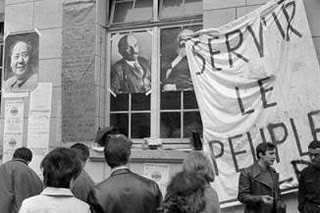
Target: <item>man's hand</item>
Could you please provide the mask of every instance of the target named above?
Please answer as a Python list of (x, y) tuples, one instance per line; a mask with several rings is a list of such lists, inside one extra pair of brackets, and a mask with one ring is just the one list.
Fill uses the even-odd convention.
[(274, 200), (275, 199), (271, 196), (267, 195), (263, 195), (262, 197), (261, 195), (261, 199), (263, 203), (268, 204), (272, 204)]

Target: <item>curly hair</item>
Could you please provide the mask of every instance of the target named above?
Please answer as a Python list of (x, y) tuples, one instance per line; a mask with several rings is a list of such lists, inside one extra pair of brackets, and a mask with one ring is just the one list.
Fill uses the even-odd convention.
[(201, 151), (194, 151), (190, 153), (189, 153), (183, 162), (183, 170), (189, 172), (194, 172), (203, 175), (207, 182), (213, 182), (215, 178), (215, 176), (212, 163), (211, 163), (209, 158)]
[(162, 212), (167, 213), (199, 213), (203, 211), (205, 207), (205, 200), (204, 193), (206, 182), (202, 175), (195, 173), (183, 171), (176, 174), (171, 180), (167, 188), (167, 193), (162, 208)]

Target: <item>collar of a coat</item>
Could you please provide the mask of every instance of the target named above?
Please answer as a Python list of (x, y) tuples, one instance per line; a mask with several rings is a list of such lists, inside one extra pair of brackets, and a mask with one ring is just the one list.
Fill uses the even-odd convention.
[[(252, 177), (259, 182), (271, 188), (272, 188), (272, 184), (271, 186), (270, 183), (267, 178), (270, 178), (264, 175), (260, 175), (262, 172), (261, 168), (258, 164), (254, 164), (252, 167)], [(275, 185), (278, 177), (278, 175), (274, 168), (270, 167), (269, 168), (269, 169), (271, 173), (273, 180), (273, 182)]]
[(111, 173), (111, 176), (119, 175), (129, 173), (130, 171), (128, 167), (123, 167), (125, 168), (120, 168), (116, 170)]
[(14, 161), (18, 161), (23, 163), (27, 165), (28, 165), (26, 160), (25, 160), (21, 158), (16, 158), (12, 160)]

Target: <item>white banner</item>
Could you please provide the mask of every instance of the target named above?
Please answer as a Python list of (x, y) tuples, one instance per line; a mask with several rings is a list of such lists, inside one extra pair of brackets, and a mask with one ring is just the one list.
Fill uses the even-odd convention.
[(214, 165), (217, 176), (213, 186), (218, 191), (220, 200), (226, 204), (237, 200), (239, 170), (253, 164), (255, 157), (255, 148), (257, 144), (268, 141), (277, 145), (277, 161), (274, 166), (280, 174), (280, 180), (293, 180), (282, 185), (283, 190), (298, 186), (291, 160), (306, 159), (307, 145), (313, 140), (320, 140), (320, 91), (319, 87), (320, 73), (319, 66), (312, 40), (302, 0), (284, 0), (269, 2), (251, 13), (217, 29), (207, 29), (197, 32), (193, 38), (187, 40), (187, 49), (189, 65), (204, 128), (203, 134), (205, 151), (216, 158)]

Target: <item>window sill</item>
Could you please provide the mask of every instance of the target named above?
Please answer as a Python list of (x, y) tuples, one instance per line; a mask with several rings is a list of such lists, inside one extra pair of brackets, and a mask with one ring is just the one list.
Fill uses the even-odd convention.
[[(131, 162), (134, 163), (164, 163), (181, 164), (185, 158), (186, 156), (191, 150), (164, 150), (160, 149), (154, 150), (146, 149), (146, 150), (135, 148), (132, 149), (131, 158)], [(90, 158), (91, 162), (105, 162), (104, 156), (103, 152), (99, 152), (91, 149), (90, 154)]]

